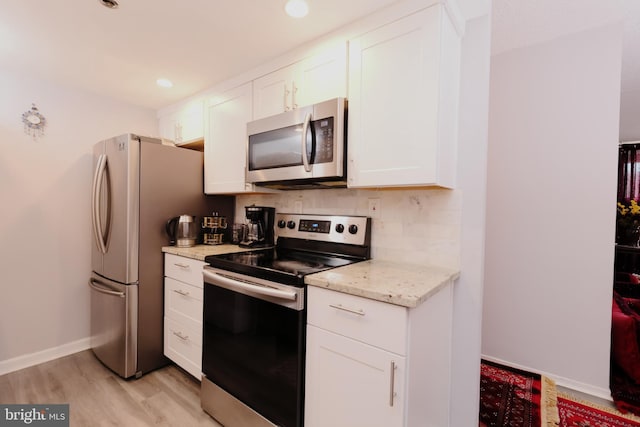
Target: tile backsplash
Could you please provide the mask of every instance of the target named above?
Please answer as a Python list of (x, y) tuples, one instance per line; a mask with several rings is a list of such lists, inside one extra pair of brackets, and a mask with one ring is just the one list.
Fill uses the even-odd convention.
[(432, 189), (371, 190), (330, 189), (328, 190), (311, 190), (291, 191), (269, 194), (240, 195), (236, 197), (236, 222), (244, 222), (244, 207), (251, 204), (276, 207), (276, 212), (297, 212), (314, 214), (358, 215), (369, 216), (369, 199), (378, 199), (379, 210), (378, 217), (372, 219), (372, 258), (384, 260), (422, 264), (432, 264), (459, 269), (460, 254), (461, 194), (459, 190)]

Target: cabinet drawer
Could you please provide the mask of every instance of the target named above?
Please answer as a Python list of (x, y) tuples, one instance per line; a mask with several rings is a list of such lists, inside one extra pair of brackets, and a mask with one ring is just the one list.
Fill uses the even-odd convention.
[(193, 286), (176, 280), (169, 277), (165, 277), (164, 286), (164, 293), (165, 315), (173, 319), (182, 323), (190, 324), (194, 327), (202, 327), (203, 303), (203, 289), (199, 287)]
[(203, 288), (203, 279), (202, 272), (205, 262), (171, 254), (165, 254), (165, 276), (199, 287)]
[(199, 380), (201, 379), (202, 359), (202, 335), (201, 330), (195, 330), (185, 326), (165, 316), (164, 321), (164, 354), (173, 361)]
[(406, 342), (408, 321), (406, 308), (378, 301), (329, 290), (308, 285), (308, 323), (350, 338), (402, 355), (406, 355)]

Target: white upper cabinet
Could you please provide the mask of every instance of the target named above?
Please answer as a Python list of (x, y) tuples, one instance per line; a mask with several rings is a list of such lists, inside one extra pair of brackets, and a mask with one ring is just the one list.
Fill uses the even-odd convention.
[(202, 99), (188, 102), (174, 111), (165, 113), (160, 115), (159, 120), (160, 136), (175, 142), (178, 145), (200, 140), (204, 139), (204, 104)]
[(349, 73), (348, 184), (349, 188), (364, 187), (432, 186), (453, 187), (455, 183), (460, 44), (460, 39), (443, 5), (437, 4), (365, 33), (349, 42)]
[(208, 100), (206, 112), (205, 159), (204, 181), (205, 194), (211, 194), (240, 193), (254, 190), (253, 185), (245, 183), (246, 153), (247, 123), (252, 120), (252, 85), (250, 82), (225, 92)]
[(257, 119), (274, 115), (293, 109), (296, 102), (297, 88), (295, 84), (295, 65), (291, 65), (268, 74), (253, 81), (254, 101), (253, 115)]
[(298, 106), (310, 105), (338, 97), (347, 97), (347, 45), (344, 41), (321, 53), (312, 56), (298, 63), (297, 77), (299, 92), (297, 96)]
[(347, 92), (347, 43), (340, 43), (322, 52), (263, 76), (254, 80), (253, 84), (254, 96), (254, 119), (266, 117), (337, 97), (345, 97)]

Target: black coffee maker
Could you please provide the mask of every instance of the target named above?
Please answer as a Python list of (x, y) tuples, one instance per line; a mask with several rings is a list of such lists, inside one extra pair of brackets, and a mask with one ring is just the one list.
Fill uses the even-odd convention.
[(255, 248), (262, 247), (269, 247), (274, 245), (274, 228), (275, 208), (251, 205), (245, 207), (247, 222), (246, 230), (242, 240), (238, 246)]

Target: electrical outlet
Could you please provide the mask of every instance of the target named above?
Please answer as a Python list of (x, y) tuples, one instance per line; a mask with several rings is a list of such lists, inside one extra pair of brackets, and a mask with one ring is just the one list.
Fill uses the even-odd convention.
[(368, 200), (368, 215), (372, 218), (379, 218), (381, 213), (381, 206), (380, 199), (378, 198), (371, 198), (369, 199)]
[(303, 205), (302, 200), (297, 200), (295, 201), (294, 202), (294, 213), (302, 213), (303, 207)]

